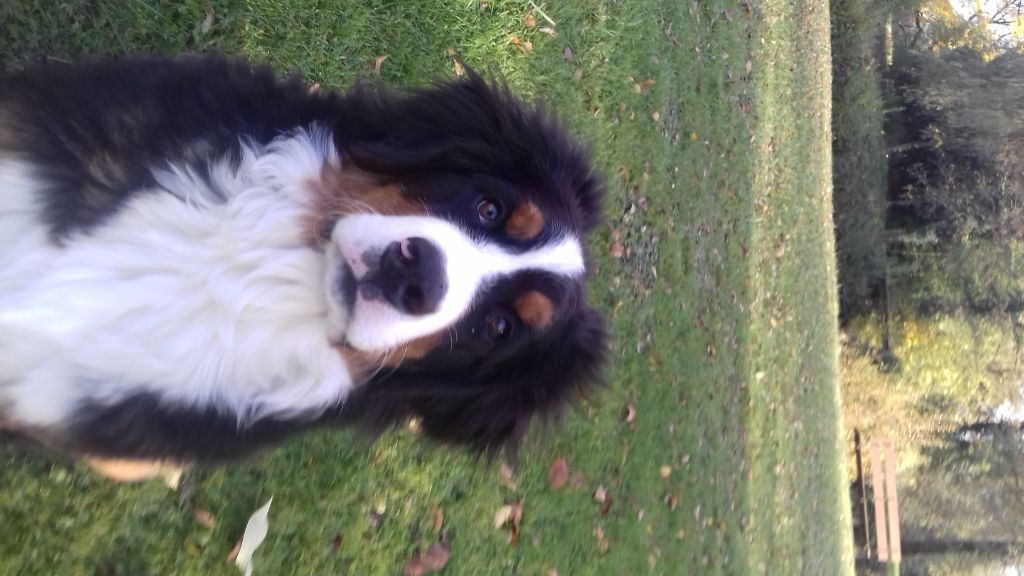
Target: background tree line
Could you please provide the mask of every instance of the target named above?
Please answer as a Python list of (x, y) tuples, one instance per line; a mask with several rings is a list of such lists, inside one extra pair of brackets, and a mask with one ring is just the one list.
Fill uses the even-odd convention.
[(906, 573), (932, 574), (997, 573), (1023, 557), (1024, 545), (1024, 437), (1019, 419), (1024, 417), (1024, 227), (1024, 0), (993, 0), (962, 3), (958, 0), (861, 0), (833, 4), (835, 208), (844, 342), (844, 401), (848, 427), (894, 438), (899, 446)]

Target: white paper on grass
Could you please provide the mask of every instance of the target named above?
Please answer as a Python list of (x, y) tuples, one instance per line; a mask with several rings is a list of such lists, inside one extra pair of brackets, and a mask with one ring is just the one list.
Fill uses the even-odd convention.
[(236, 566), (247, 576), (251, 576), (253, 571), (252, 556), (265, 539), (268, 531), (268, 513), (272, 501), (272, 497), (266, 504), (254, 512), (250, 517), (247, 523), (235, 562)]

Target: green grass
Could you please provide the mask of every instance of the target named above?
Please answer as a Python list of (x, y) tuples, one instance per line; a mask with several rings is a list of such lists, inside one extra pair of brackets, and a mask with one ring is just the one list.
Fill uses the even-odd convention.
[[(596, 160), (609, 179), (608, 224), (592, 240), (597, 269), (590, 296), (608, 314), (615, 338), (612, 386), (568, 418), (563, 431), (531, 438), (515, 471), (516, 491), (502, 485), (497, 466), (429, 448), (404, 431), (367, 448), (345, 433), (315, 433), (251, 463), (223, 470), (194, 472), (193, 503), (217, 517), (214, 528), (203, 528), (160, 484), (129, 486), (109, 484), (86, 470), (10, 444), (0, 447), (0, 574), (235, 574), (225, 559), (250, 513), (273, 494), (270, 534), (256, 556), (258, 574), (397, 574), (414, 549), (436, 540), (430, 515), (441, 508), (453, 551), (445, 574), (681, 574), (839, 574), (852, 572), (838, 409), (834, 248), (831, 235), (829, 41), (825, 0), (743, 2), (726, 0), (537, 3), (555, 22), (556, 37), (539, 30), (551, 25), (535, 10), (536, 27), (525, 26), (532, 2), (329, 2), (316, 0), (212, 2), (213, 25), (203, 33), (207, 2), (9, 0), (0, 9), (0, 58), (13, 67), (45, 56), (65, 59), (103, 51), (218, 50), (256, 55), (328, 86), (344, 87), (358, 77), (372, 77), (375, 58), (386, 55), (380, 74), (387, 83), (413, 84), (453, 72), (452, 50), (474, 67), (498, 71), (522, 94), (545, 98), (578, 133), (594, 143)], [(524, 503), (520, 542), (514, 547), (492, 521), (500, 506), (517, 498)], [(547, 488), (546, 469), (557, 455), (583, 476), (582, 488)], [(591, 496), (596, 486), (605, 485), (615, 502), (605, 517)], [(625, 247), (621, 259), (608, 256), (615, 233)], [(635, 423), (622, 421), (626, 403), (636, 405)], [(533, 43), (528, 53), (514, 46), (511, 36)], [(373, 510), (384, 512), (378, 528), (370, 525)], [(600, 529), (609, 546), (603, 551), (594, 533)]]

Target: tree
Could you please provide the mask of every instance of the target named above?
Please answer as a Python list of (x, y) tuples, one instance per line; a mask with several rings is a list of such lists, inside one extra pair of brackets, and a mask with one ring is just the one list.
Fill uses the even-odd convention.
[(913, 50), (937, 53), (946, 50), (964, 48), (971, 49), (987, 59), (992, 59), (1003, 53), (1021, 51), (1024, 46), (1024, 0), (921, 0), (899, 11), (895, 20), (895, 28), (903, 47)]
[(961, 552), (1000, 554), (1016, 553), (1024, 547), (1024, 464), (1024, 429), (1018, 424), (1003, 422), (979, 421), (959, 428), (951, 433), (945, 434), (943, 443), (923, 449), (921, 464), (903, 487), (901, 503), (905, 540), (915, 545), (911, 549), (924, 553)]

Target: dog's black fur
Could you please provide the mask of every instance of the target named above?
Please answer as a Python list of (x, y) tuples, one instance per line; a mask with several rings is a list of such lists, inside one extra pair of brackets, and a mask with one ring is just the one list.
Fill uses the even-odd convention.
[[(135, 192), (154, 184), (150, 167), (169, 162), (187, 162), (238, 153), (240, 137), (262, 143), (294, 128), (320, 124), (331, 128), (337, 148), (347, 161), (381, 178), (397, 182), (432, 208), (432, 213), (460, 219), (460, 203), (436, 191), (484, 179), (532, 191), (531, 199), (550, 219), (583, 235), (601, 221), (602, 181), (592, 172), (587, 155), (543, 109), (526, 106), (505, 88), (490, 83), (471, 71), (463, 78), (416, 91), (398, 92), (360, 86), (348, 92), (312, 91), (297, 77), (281, 79), (269, 68), (215, 56), (100, 61), (73, 65), (54, 64), (0, 76), (0, 153), (14, 153), (47, 170), (53, 189), (46, 195), (45, 218), (56, 243), (99, 226)], [(534, 416), (554, 414), (599, 380), (607, 339), (600, 316), (585, 305), (583, 283), (561, 286), (550, 294), (559, 309), (552, 325), (541, 335), (491, 353), (470, 341), (440, 347), (424, 357), (381, 372), (351, 394), (344, 403), (313, 420), (262, 419), (240, 429), (234, 415), (216, 409), (168, 405), (145, 393), (112, 404), (82, 405), (59, 437), (42, 434), (44, 440), (75, 453), (122, 458), (157, 458), (188, 462), (209, 462), (235, 458), (304, 428), (325, 424), (358, 425), (375, 433), (416, 416), (426, 436), (489, 453), (516, 443)], [(494, 290), (512, 290), (539, 282), (539, 272), (521, 275)], [(531, 244), (505, 239), (515, 250), (528, 250)]]

